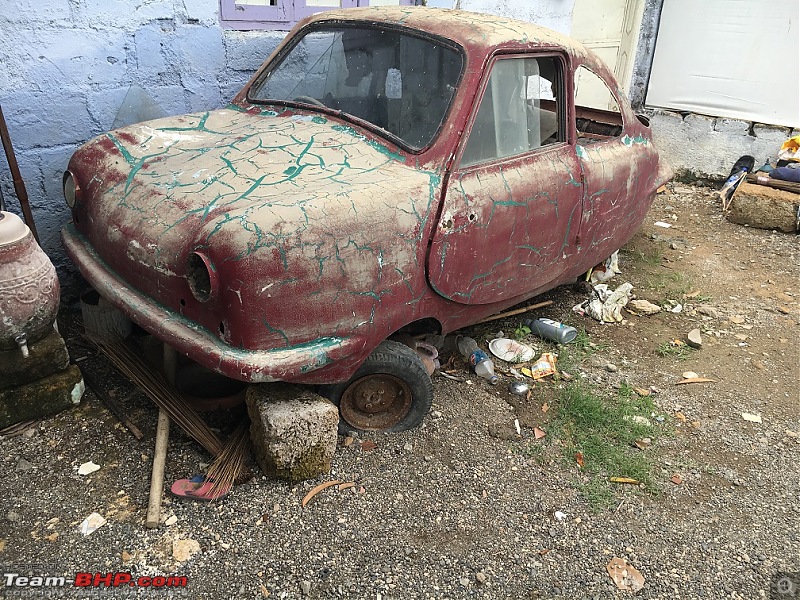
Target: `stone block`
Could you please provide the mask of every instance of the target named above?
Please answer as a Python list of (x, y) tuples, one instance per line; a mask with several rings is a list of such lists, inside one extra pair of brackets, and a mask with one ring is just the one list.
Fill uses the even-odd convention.
[(30, 355), (25, 359), (19, 349), (0, 350), (0, 363), (2, 374), (0, 378), (0, 390), (18, 386), (36, 381), (64, 370), (69, 364), (69, 357), (65, 342), (54, 328), (51, 333), (44, 338), (28, 345)]
[(171, 46), (167, 50), (168, 54), (172, 54), (171, 59), (182, 74), (193, 74), (212, 78), (225, 69), (225, 60), (221, 29), (217, 27), (205, 27), (197, 25), (183, 25), (177, 27)]
[[(6, 5), (3, 10), (2, 19), (11, 23), (29, 26), (32, 22), (41, 23), (51, 23), (55, 21), (68, 21), (71, 17), (69, 0), (18, 0), (11, 6)], [(3, 24), (3, 30), (9, 25)]]
[(162, 51), (162, 46), (165, 42), (169, 33), (165, 32), (157, 25), (150, 24), (138, 30), (134, 36), (137, 66), (140, 79), (145, 73), (152, 74), (157, 74), (165, 71), (167, 67), (165, 59)]
[(730, 210), (726, 218), (732, 222), (762, 229), (777, 230), (789, 233), (797, 232), (797, 222), (800, 209), (800, 195), (793, 193), (756, 184), (742, 183), (738, 188), (731, 202)]
[(0, 390), (0, 429), (24, 421), (37, 418), (56, 413), (79, 404), (85, 390), (82, 374), (76, 365), (70, 365), (67, 369), (39, 380), (18, 386)]
[(257, 461), (265, 475), (295, 482), (313, 478), (330, 472), (332, 459), (335, 453), (339, 417), (337, 407), (327, 400), (302, 387), (283, 383), (250, 385), (247, 392), (247, 404), (251, 422), (251, 437)]
[(721, 133), (733, 134), (743, 136), (749, 135), (750, 122), (736, 119), (724, 118), (718, 118), (714, 126), (714, 130)]
[(82, 143), (94, 135), (94, 124), (89, 114), (86, 99), (63, 88), (54, 104), (52, 94), (23, 91), (12, 94), (3, 105), (3, 111), (9, 126), (20, 132), (12, 138), (16, 151), (22, 151), (33, 148), (50, 147), (69, 144)]
[(283, 38), (282, 34), (277, 33), (225, 31), (224, 38), (227, 68), (238, 71), (254, 72), (271, 54)]

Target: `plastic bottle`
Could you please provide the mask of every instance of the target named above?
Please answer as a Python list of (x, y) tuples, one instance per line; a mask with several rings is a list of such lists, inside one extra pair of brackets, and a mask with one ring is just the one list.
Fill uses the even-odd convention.
[(553, 320), (544, 318), (540, 318), (535, 320), (527, 320), (523, 323), (530, 328), (531, 332), (544, 339), (548, 339), (556, 342), (560, 344), (565, 344), (574, 340), (577, 336), (577, 331), (575, 328)]
[(489, 381), (492, 385), (496, 384), (500, 379), (495, 375), (493, 362), (483, 350), (479, 349), (476, 341), (470, 337), (462, 336), (457, 337), (457, 348), (462, 355), (467, 358), (470, 364), (478, 376)]

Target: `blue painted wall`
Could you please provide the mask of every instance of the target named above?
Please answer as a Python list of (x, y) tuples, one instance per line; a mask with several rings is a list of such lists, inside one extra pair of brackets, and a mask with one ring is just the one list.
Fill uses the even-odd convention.
[[(58, 269), (66, 301), (75, 299), (80, 281), (61, 246), (59, 230), (70, 219), (61, 188), (62, 174), (71, 155), (81, 143), (111, 128), (148, 118), (222, 107), (235, 94), (286, 34), (281, 32), (226, 32), (220, 29), (217, 0), (166, 1), (159, 0), (0, 0), (0, 100), (28, 194), (42, 246)], [(5, 157), (0, 158), (0, 185), (7, 210), (21, 214)]]

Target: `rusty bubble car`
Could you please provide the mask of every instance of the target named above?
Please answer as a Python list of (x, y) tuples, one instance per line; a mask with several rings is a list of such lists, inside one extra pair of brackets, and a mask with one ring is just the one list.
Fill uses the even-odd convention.
[(324, 12), (301, 21), (226, 108), (144, 122), (106, 133), (86, 143), (71, 157), (63, 186), (73, 219), (61, 232), (66, 251), (92, 287), (147, 331), (195, 361), (226, 376), (251, 383), (282, 381), (316, 385), (339, 406), (343, 429), (401, 431), (419, 424), (431, 405), (434, 388), (420, 355), (397, 339), (398, 334), (448, 333), (576, 278), (626, 244), (641, 225), (657, 190), (669, 176), (654, 147), (646, 118), (635, 115), (606, 66), (579, 42), (535, 25), (492, 16), (420, 7), (387, 7)]

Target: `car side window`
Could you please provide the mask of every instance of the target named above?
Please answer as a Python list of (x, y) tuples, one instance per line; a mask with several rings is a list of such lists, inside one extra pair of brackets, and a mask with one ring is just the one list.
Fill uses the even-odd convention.
[(494, 63), (460, 163), (465, 166), (528, 152), (564, 140), (560, 116), (564, 95), (560, 93), (562, 83), (560, 60), (552, 57), (525, 57), (501, 58)]
[(617, 99), (604, 80), (586, 66), (580, 66), (575, 73), (575, 99), (577, 136), (582, 145), (620, 136), (623, 130), (623, 120)]

